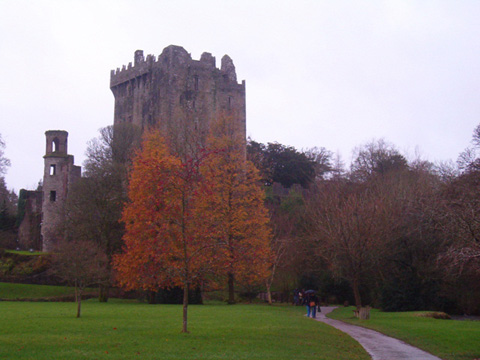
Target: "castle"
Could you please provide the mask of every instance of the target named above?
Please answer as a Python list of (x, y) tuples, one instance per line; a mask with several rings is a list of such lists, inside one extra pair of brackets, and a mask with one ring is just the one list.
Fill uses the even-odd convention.
[(232, 116), (238, 123), (238, 128), (246, 135), (246, 119), (245, 80), (238, 84), (234, 63), (228, 55), (223, 56), (220, 69), (216, 68), (216, 60), (210, 53), (204, 52), (199, 60), (193, 60), (190, 54), (182, 47), (170, 45), (157, 57), (148, 54), (145, 60), (142, 49), (134, 52), (134, 63), (111, 71), (110, 86), (115, 98), (114, 115), (114, 124), (126, 122), (139, 126), (142, 130), (151, 126), (159, 127), (168, 137), (174, 137), (178, 135), (179, 127), (183, 126), (187, 131), (194, 132), (204, 139), (208, 133), (211, 121), (221, 115)]
[(43, 191), (27, 191), (25, 202), (25, 216), (19, 228), (19, 242), (22, 247), (45, 251), (47, 252), (53, 250), (56, 244), (63, 234), (64, 208), (67, 197), (72, 184), (81, 177), (81, 167), (74, 165), (74, 157), (68, 154), (68, 132), (61, 130), (50, 130), (45, 133), (46, 139), (46, 151), (44, 157), (44, 164), (43, 187)]
[[(220, 69), (216, 67), (216, 59), (210, 53), (204, 52), (199, 60), (193, 60), (190, 54), (180, 46), (170, 45), (157, 57), (149, 55), (145, 58), (141, 49), (134, 52), (134, 63), (111, 71), (110, 88), (115, 98), (114, 113), (114, 124), (126, 122), (134, 124), (143, 130), (153, 126), (160, 128), (165, 135), (171, 138), (177, 138), (187, 133), (196, 133), (201, 141), (205, 141), (212, 121), (220, 116), (230, 116), (237, 124), (237, 128), (246, 137), (246, 113), (245, 80), (238, 84), (234, 63), (228, 55), (222, 56)], [(43, 191), (27, 191), (25, 210), (25, 216), (19, 228), (19, 245), (25, 248), (32, 248), (44, 251), (52, 251), (63, 234), (64, 208), (69, 190), (74, 182), (81, 177), (81, 167), (74, 165), (74, 157), (68, 154), (68, 132), (59, 130), (46, 131), (46, 151), (44, 159)]]

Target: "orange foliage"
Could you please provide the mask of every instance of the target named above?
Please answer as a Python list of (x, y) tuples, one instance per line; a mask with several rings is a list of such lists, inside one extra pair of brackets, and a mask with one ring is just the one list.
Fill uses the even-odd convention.
[[(208, 140), (209, 152), (197, 150), (190, 157), (182, 153), (182, 159), (170, 153), (160, 133), (155, 131), (146, 134), (142, 150), (137, 153), (130, 176), (129, 189), (129, 203), (125, 206), (122, 219), (126, 228), (123, 253), (115, 257), (114, 262), (119, 284), (126, 289), (156, 290), (161, 287), (182, 286), (187, 294), (189, 285), (204, 283), (218, 275), (228, 276), (230, 290), (233, 295), (233, 279), (244, 284), (253, 284), (268, 277), (272, 259), (270, 246), (271, 234), (268, 224), (268, 214), (264, 204), (264, 192), (259, 182), (258, 172), (252, 163), (245, 160), (245, 142), (228, 119), (223, 118), (212, 126), (212, 133)], [(184, 297), (184, 307), (188, 303)]]
[[(229, 118), (222, 117), (212, 127), (212, 133), (207, 141), (212, 154), (203, 165), (203, 172), (211, 187), (212, 196), (203, 199), (199, 205), (203, 207), (202, 211), (210, 220), (213, 225), (213, 234), (223, 253), (223, 269), (230, 279), (246, 284), (252, 284), (264, 279), (268, 276), (271, 263), (271, 251), (270, 246), (271, 232), (268, 225), (269, 219), (267, 210), (264, 205), (264, 192), (260, 184), (258, 172), (252, 162), (246, 160), (245, 141), (237, 130), (233, 121)], [(233, 301), (233, 289), (230, 289), (231, 297), (229, 301)]]
[(154, 131), (146, 134), (142, 149), (135, 157), (129, 183), (129, 203), (125, 206), (122, 219), (126, 227), (124, 252), (114, 258), (114, 265), (117, 271), (119, 284), (126, 289), (134, 289), (157, 290), (161, 287), (181, 286), (185, 288), (201, 280), (209, 270), (215, 261), (214, 248), (211, 237), (207, 236), (208, 224), (196, 211), (196, 203), (201, 199), (209, 198), (210, 194), (205, 183), (201, 181), (198, 171), (200, 159), (189, 158), (183, 161), (169, 153), (160, 132)]

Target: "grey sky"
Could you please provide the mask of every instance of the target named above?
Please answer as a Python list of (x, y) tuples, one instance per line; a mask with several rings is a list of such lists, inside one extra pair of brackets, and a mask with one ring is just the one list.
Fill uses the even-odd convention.
[(43, 175), (44, 131), (59, 129), (69, 131), (69, 151), (80, 166), (83, 161), (87, 141), (98, 135), (98, 129), (113, 122), (113, 96), (109, 89), (110, 70), (132, 62), (135, 49), (143, 49), (145, 54), (159, 55), (166, 46), (173, 44), (182, 46), (197, 60), (205, 50), (217, 57), (217, 67), (223, 54), (228, 54), (233, 59), (239, 80), (247, 80), (247, 134), (259, 142), (278, 142), (299, 148), (321, 146), (341, 154), (348, 163), (353, 148), (375, 138), (384, 138), (412, 157), (418, 150), (423, 158), (433, 161), (454, 159), (469, 143), (473, 129), (480, 121), (480, 1), (332, 1), (245, 1), (173, 1), (120, 0), (44, 1), (0, 0), (0, 131), (6, 143), (6, 155), (13, 162), (6, 176), (8, 188), (34, 188)]

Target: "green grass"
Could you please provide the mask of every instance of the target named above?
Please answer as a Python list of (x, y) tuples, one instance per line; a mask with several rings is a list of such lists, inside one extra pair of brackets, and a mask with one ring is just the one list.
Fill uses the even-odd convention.
[(247, 360), (264, 359), (366, 360), (370, 358), (358, 344), (346, 335), (322, 323), (316, 322), (303, 316), (303, 309), (291, 307), (256, 305), (205, 305), (189, 306), (189, 334), (181, 334), (182, 307), (177, 305), (152, 305), (116, 300), (105, 303), (90, 300), (83, 303), (82, 318), (75, 318), (75, 303), (0, 302), (0, 359), (176, 359), (224, 359)]
[(473, 321), (440, 320), (418, 316), (426, 312), (400, 312), (396, 313), (388, 312), (383, 312), (373, 309), (371, 311), (371, 318), (368, 320), (360, 320), (353, 317), (353, 307), (347, 308), (339, 308), (329, 315), (329, 317), (373, 329), (385, 334), (402, 340), (406, 342), (440, 357), (446, 360), (470, 360), (480, 358), (480, 322)]
[(20, 255), (37, 256), (41, 255), (45, 255), (48, 253), (36, 251), (30, 252), (30, 251), (12, 250), (5, 250), (6, 253), (16, 254)]
[(0, 299), (7, 299), (11, 300), (22, 299), (33, 299), (46, 298), (66, 296), (74, 294), (74, 288), (70, 287), (62, 286), (34, 285), (25, 284), (3, 283), (0, 282)]

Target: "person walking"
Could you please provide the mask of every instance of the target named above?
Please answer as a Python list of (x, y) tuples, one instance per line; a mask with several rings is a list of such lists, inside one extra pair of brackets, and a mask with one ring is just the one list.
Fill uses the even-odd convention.
[(311, 312), (312, 318), (316, 318), (317, 307), (319, 304), (319, 300), (316, 294), (314, 292), (311, 296), (310, 301)]
[(316, 313), (317, 307), (319, 304), (319, 300), (315, 293), (316, 292), (311, 291), (305, 298), (305, 304), (307, 308), (307, 317), (317, 318), (316, 317)]

